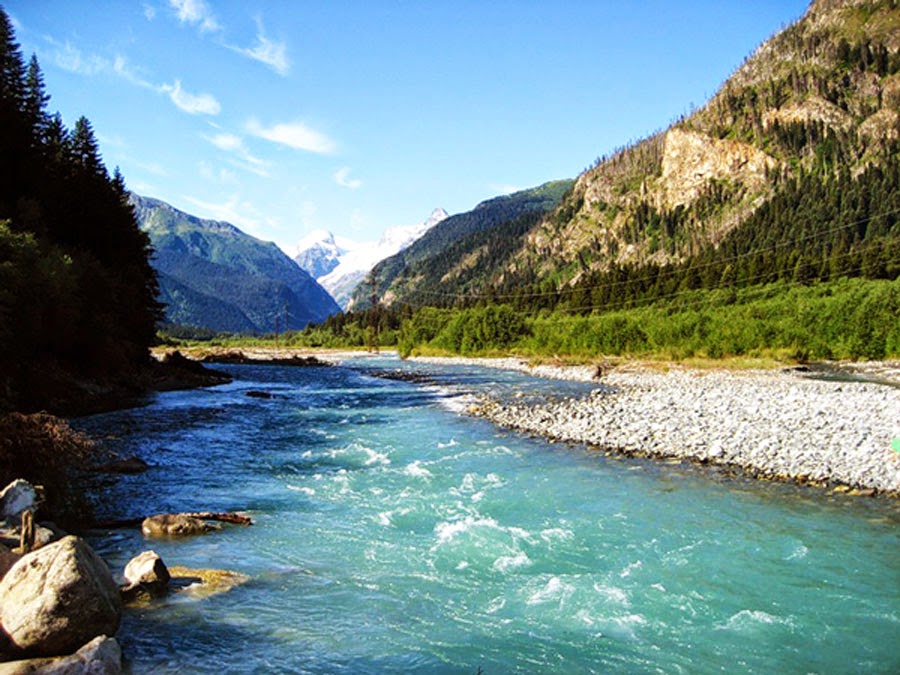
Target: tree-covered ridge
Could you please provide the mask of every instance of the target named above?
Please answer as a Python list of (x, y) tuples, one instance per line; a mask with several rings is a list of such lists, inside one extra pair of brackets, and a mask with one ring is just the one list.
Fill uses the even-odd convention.
[[(494, 269), (500, 262), (496, 255), (505, 256), (522, 237), (521, 224), (535, 214), (543, 214), (555, 207), (572, 185), (571, 180), (556, 180), (537, 187), (483, 201), (470, 211), (449, 216), (407, 248), (377, 265), (368, 278), (355, 292), (351, 306), (364, 307), (369, 305), (373, 280), (379, 297), (388, 302), (425, 301), (435, 292), (456, 293), (466, 291), (472, 283), (480, 285), (485, 268)], [(456, 263), (459, 269), (454, 272), (447, 268), (447, 263)]]
[(806, 186), (817, 181), (819, 193), (877, 166), (888, 172), (900, 138), (900, 8), (895, 1), (821, 0), (812, 4), (805, 17), (767, 41), (743, 64), (706, 105), (675, 122), (669, 129), (603, 157), (581, 176), (556, 211), (549, 215), (530, 232), (508, 264), (483, 276), (483, 293), (495, 293), (501, 288), (538, 282), (560, 288), (619, 266), (664, 266), (683, 262), (720, 243), (781, 192), (800, 181)]
[(150, 241), (137, 226), (121, 174), (116, 170), (112, 177), (104, 166), (90, 122), (82, 116), (69, 131), (59, 115), (47, 112), (49, 99), (37, 59), (33, 56), (26, 66), (8, 15), (0, 7), (0, 158), (0, 304), (0, 407), (34, 408), (45, 405), (54, 388), (72, 377), (123, 379), (146, 363), (160, 313), (156, 277), (149, 263)]

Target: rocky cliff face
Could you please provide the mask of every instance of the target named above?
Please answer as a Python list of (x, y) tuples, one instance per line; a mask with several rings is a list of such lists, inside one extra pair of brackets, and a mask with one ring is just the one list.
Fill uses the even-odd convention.
[(692, 204), (710, 184), (716, 181), (730, 181), (741, 184), (751, 191), (758, 192), (765, 187), (768, 173), (778, 165), (777, 161), (752, 145), (733, 140), (711, 138), (703, 133), (673, 128), (666, 133), (663, 153), (660, 198), (657, 202), (661, 208), (671, 209)]

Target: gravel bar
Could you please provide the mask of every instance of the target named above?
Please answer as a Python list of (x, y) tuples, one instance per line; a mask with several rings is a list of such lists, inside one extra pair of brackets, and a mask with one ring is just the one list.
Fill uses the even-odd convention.
[[(795, 371), (731, 371), (672, 368), (666, 372), (643, 369), (614, 369), (595, 380), (600, 386), (588, 396), (526, 405), (483, 399), (469, 411), (504, 427), (561, 441), (578, 443), (631, 455), (682, 459), (726, 466), (757, 477), (822, 485), (858, 494), (883, 494), (900, 497), (900, 454), (890, 446), (900, 435), (900, 387), (868, 382), (819, 380)], [(479, 360), (482, 365), (533, 371), (519, 360)], [(597, 377), (596, 368), (569, 372), (568, 379)], [(561, 377), (566, 368), (547, 367), (536, 375), (552, 376), (555, 369)]]

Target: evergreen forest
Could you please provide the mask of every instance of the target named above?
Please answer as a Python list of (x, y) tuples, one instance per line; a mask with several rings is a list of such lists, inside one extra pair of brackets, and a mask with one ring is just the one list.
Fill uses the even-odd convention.
[(149, 261), (150, 249), (148, 237), (138, 229), (122, 175), (116, 170), (111, 176), (102, 161), (91, 122), (81, 116), (69, 130), (59, 115), (48, 112), (49, 97), (37, 57), (25, 59), (17, 43), (9, 16), (0, 8), (0, 304), (0, 410), (34, 410), (62, 405), (98, 385), (133, 382), (149, 361), (148, 347), (155, 342), (160, 310), (156, 277)]

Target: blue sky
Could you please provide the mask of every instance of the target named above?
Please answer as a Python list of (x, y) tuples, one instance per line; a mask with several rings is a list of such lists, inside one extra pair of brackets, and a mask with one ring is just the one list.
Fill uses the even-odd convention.
[(429, 1), (95, 0), (0, 0), (12, 19), (26, 58), (36, 52), (43, 70), (53, 112), (58, 110), (70, 128), (81, 114), (92, 120), (106, 165), (121, 168), (129, 188), (200, 216), (225, 220), (289, 250), (310, 230), (323, 228), (354, 239), (376, 239), (386, 227), (421, 223), (436, 206), (457, 214), (492, 196), (578, 174), (598, 157), (665, 126), (694, 105), (700, 106), (764, 39), (802, 15), (808, 3), (801, 0), (642, 1), (434, 0)]

